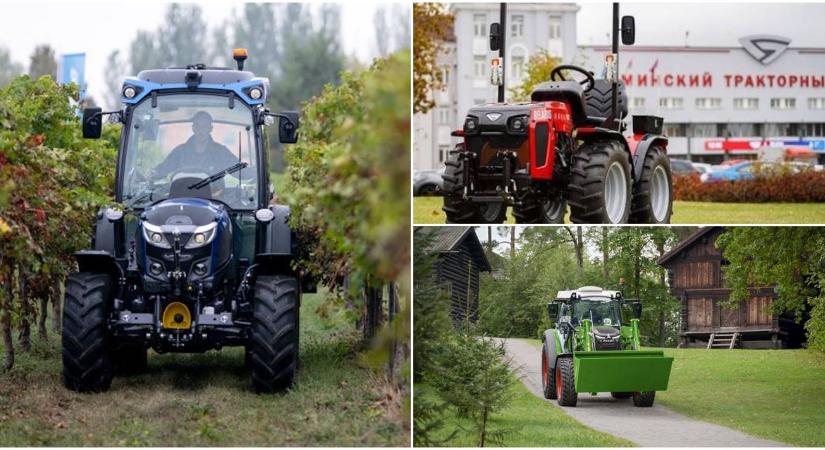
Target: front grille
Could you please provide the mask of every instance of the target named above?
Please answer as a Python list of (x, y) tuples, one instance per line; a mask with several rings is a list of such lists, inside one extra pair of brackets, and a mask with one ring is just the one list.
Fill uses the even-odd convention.
[(536, 166), (539, 167), (546, 165), (547, 154), (548, 128), (548, 124), (545, 122), (540, 122), (535, 127), (535, 142)]

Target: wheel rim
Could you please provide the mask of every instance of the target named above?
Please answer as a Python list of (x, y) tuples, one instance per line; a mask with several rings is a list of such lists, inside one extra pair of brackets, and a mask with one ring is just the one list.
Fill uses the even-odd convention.
[(500, 215), (501, 209), (504, 205), (501, 203), (486, 203), (478, 209), (480, 209), (482, 218), (487, 222), (497, 222)]
[(619, 162), (613, 162), (608, 169), (606, 177), (604, 197), (605, 201), (605, 207), (610, 223), (616, 223), (621, 222), (624, 217), (626, 211), (628, 194), (627, 189), (627, 180), (624, 168)]
[(657, 165), (653, 172), (650, 183), (650, 196), (651, 208), (653, 215), (657, 222), (661, 222), (665, 221), (670, 201), (670, 193), (668, 179), (666, 171), (662, 165)]
[(544, 217), (546, 222), (551, 223), (555, 222), (559, 217), (559, 216), (564, 214), (564, 202), (557, 198), (552, 198), (545, 200), (542, 204), (542, 208)]

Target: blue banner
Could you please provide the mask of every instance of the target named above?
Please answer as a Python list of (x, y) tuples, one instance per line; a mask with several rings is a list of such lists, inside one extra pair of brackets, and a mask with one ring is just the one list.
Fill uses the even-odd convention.
[(62, 84), (76, 83), (80, 89), (80, 99), (81, 101), (85, 99), (86, 88), (85, 77), (85, 53), (75, 53), (73, 54), (63, 54), (61, 61), (60, 80)]

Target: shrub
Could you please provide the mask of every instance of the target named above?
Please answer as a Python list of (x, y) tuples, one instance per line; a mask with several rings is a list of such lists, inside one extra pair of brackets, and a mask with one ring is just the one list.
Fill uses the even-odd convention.
[(701, 182), (699, 175), (674, 176), (674, 199), (688, 201), (723, 202), (746, 202), (750, 203), (773, 202), (825, 202), (825, 172), (804, 171), (796, 174), (782, 174), (770, 176), (761, 176), (750, 180)]

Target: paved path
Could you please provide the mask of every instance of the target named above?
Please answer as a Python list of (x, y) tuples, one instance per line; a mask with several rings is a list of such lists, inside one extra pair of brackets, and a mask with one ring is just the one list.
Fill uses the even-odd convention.
[[(649, 408), (634, 407), (631, 399), (621, 400), (613, 399), (609, 393), (601, 393), (596, 396), (588, 394), (579, 394), (577, 407), (560, 407), (555, 400), (547, 400), (548, 404), (559, 408), (578, 421), (594, 429), (626, 439), (645, 447), (779, 447), (787, 444), (757, 438), (729, 428), (696, 420), (674, 412), (656, 404)], [(531, 392), (543, 399), (541, 383), (540, 348), (523, 341), (511, 339), (504, 339), (506, 352), (516, 373)]]

